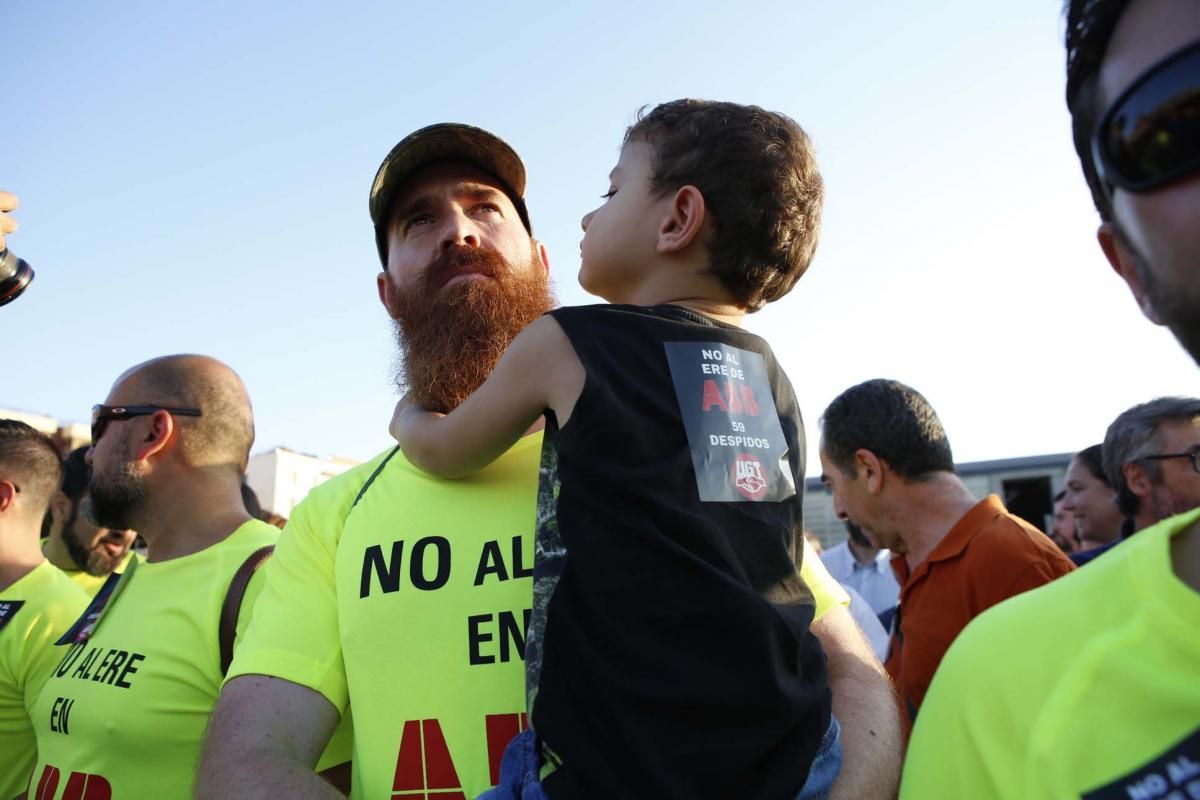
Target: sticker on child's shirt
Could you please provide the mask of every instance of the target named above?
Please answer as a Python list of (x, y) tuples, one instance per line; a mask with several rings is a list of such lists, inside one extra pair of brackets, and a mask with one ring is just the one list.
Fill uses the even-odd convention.
[(779, 420), (762, 355), (716, 342), (664, 342), (664, 346), (690, 448), (701, 501), (782, 501), (797, 494), (788, 460), (788, 445)]

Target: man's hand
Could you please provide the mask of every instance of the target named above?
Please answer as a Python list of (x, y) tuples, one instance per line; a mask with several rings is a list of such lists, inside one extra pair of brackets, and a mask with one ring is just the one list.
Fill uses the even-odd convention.
[(829, 611), (812, 625), (812, 630), (821, 642), (827, 658), (828, 679), (833, 701), (833, 711), (841, 726), (843, 759), (841, 770), (830, 791), (830, 800), (890, 800), (897, 795), (903, 751), (903, 740), (897, 702), (890, 680), (847, 608), (839, 606)]
[(6, 236), (16, 231), (18, 228), (16, 221), (9, 216), (7, 212), (13, 211), (20, 205), (17, 196), (5, 191), (0, 191), (0, 251), (6, 250)]
[(324, 696), (308, 688), (286, 680), (259, 675), (244, 675), (232, 679), (222, 690), (209, 725), (199, 767), (195, 797), (200, 800), (296, 798), (300, 800), (335, 800), (344, 796), (315, 774), (313, 769), (339, 722), (339, 712)]

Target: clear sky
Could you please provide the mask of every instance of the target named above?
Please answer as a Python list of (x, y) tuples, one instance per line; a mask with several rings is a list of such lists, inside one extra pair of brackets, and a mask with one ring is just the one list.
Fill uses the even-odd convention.
[(378, 266), (367, 209), (369, 184), (383, 156), (404, 134), (432, 122), (461, 121), (489, 128), (513, 144), (526, 160), (535, 233), (549, 246), (560, 299), (569, 305), (590, 301), (577, 285), (579, 218), (599, 202), (624, 129), (641, 106), (688, 95), (758, 104), (794, 116), (814, 137), (829, 197), (817, 260), (789, 297), (749, 319), (748, 327), (769, 338), (794, 384), (810, 430), (810, 474), (817, 474), (815, 423), (827, 403), (848, 385), (873, 377), (899, 378), (921, 390), (939, 411), (959, 461), (1076, 450), (1100, 440), (1109, 421), (1127, 406), (1163, 394), (1200, 394), (1197, 371), (1167, 331), (1147, 324), (1094, 243), (1095, 216), (1072, 149), (1065, 105), (1061, 10), (1055, 0), (856, 2), (607, 2), (603, 3), (203, 2), (54, 3), (8, 0), (0, 4), (4, 47), (0, 187), (20, 195), (19, 230), (9, 244), (38, 271), (30, 291), (0, 312), (0, 405), (82, 422), (121, 371), (146, 357), (196, 351), (224, 359), (243, 375), (255, 403), (259, 451), (279, 445), (311, 453), (367, 459), (388, 444), (394, 344), (374, 287)]

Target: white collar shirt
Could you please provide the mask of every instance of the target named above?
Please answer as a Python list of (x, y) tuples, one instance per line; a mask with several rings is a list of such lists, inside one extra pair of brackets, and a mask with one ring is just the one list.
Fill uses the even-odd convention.
[(865, 565), (859, 563), (850, 550), (848, 540), (823, 552), (820, 558), (835, 580), (852, 588), (862, 596), (877, 615), (895, 607), (899, 597), (899, 585), (890, 564), (891, 554), (889, 550), (880, 550), (872, 562)]

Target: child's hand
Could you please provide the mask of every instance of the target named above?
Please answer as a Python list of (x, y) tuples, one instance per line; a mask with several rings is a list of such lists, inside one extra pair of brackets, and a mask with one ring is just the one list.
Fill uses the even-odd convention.
[(390, 434), (403, 446), (406, 440), (404, 436), (430, 419), (441, 417), (445, 415), (439, 413), (426, 411), (410, 400), (407, 394), (397, 402), (389, 428)]

